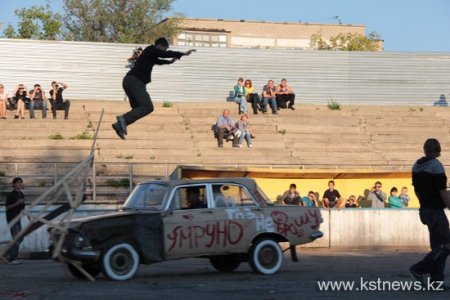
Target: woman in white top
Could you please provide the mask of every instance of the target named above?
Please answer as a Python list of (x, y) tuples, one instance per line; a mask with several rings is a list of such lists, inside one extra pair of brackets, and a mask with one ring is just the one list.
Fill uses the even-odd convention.
[(8, 97), (8, 95), (4, 88), (3, 84), (0, 84), (0, 119), (6, 119), (6, 104)]

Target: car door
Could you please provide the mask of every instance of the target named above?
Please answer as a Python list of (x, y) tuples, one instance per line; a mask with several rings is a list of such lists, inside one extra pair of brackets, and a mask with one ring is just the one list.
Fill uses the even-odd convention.
[(222, 184), (212, 184), (213, 203), (216, 217), (218, 222), (223, 222), (223, 228), (227, 228), (227, 232), (218, 243), (218, 251), (240, 253), (247, 252), (251, 240), (257, 232), (266, 231), (274, 232), (274, 226), (271, 218), (266, 218), (263, 211), (259, 206), (251, 194), (244, 186), (237, 184), (230, 184), (224, 183)]
[[(216, 248), (216, 244), (214, 243), (215, 233), (214, 229), (216, 220), (213, 209), (211, 207), (208, 195), (208, 188), (206, 184), (197, 184), (195, 185), (188, 185), (176, 187), (172, 192), (168, 207), (166, 211), (163, 215), (164, 235), (164, 246), (166, 259), (173, 259), (187, 257), (193, 257), (203, 255), (207, 255), (214, 252)], [(195, 204), (191, 201), (193, 197), (200, 201)]]

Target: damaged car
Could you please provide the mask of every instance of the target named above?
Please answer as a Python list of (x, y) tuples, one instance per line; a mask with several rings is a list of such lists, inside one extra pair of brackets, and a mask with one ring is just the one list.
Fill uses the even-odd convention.
[[(292, 260), (297, 261), (295, 246), (312, 242), (323, 235), (319, 229), (322, 219), (319, 207), (284, 206), (274, 205), (258, 186), (254, 180), (249, 178), (223, 178), (219, 179), (179, 180), (159, 180), (138, 184), (119, 211), (74, 219), (68, 223), (60, 253), (70, 272), (76, 277), (83, 278), (84, 271), (94, 278), (101, 272), (110, 280), (128, 280), (136, 274), (140, 265), (186, 258), (208, 258), (212, 266), (220, 272), (232, 272), (243, 262), (248, 262), (255, 272), (268, 275), (276, 273), (282, 267), (285, 251), (290, 249)], [(279, 243), (286, 243), (290, 246), (283, 251)]]

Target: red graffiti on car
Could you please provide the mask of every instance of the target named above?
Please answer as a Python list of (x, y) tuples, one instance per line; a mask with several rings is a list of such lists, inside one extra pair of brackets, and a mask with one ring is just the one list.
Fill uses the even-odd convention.
[(225, 220), (203, 225), (195, 225), (183, 226), (181, 225), (174, 228), (171, 233), (167, 234), (167, 238), (171, 243), (168, 250), (171, 251), (175, 248), (182, 248), (187, 247), (191, 249), (201, 247), (211, 248), (214, 245), (219, 245), (223, 246), (232, 245), (239, 243), (243, 236), (243, 226), (237, 222), (230, 220)]
[(308, 225), (313, 229), (317, 229), (321, 222), (320, 213), (319, 215), (318, 210), (312, 209), (308, 209), (302, 214), (297, 217), (289, 219), (288, 215), (286, 213), (279, 211), (274, 211), (270, 214), (275, 224), (277, 232), (285, 236), (287, 236), (289, 233), (301, 238), (305, 234), (303, 226)]

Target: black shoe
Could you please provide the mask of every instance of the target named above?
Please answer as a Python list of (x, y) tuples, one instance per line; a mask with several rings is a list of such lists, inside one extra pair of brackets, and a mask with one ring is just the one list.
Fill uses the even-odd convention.
[(125, 140), (125, 138), (124, 134), (121, 129), (120, 125), (118, 123), (114, 123), (113, 122), (112, 127), (115, 131), (118, 136), (122, 139)]
[(68, 120), (68, 116), (66, 116), (65, 115), (64, 120)]
[(118, 116), (117, 117), (116, 116), (117, 122), (121, 128), (122, 132), (126, 135), (127, 135), (127, 125), (125, 119), (124, 120), (123, 116)]
[(218, 144), (219, 149), (220, 148), (223, 148), (224, 147), (223, 144)]
[(293, 106), (289, 106), (289, 109), (294, 110), (295, 110), (295, 107)]
[(14, 119), (19, 119), (19, 116), (18, 115), (14, 115)]
[(277, 115), (278, 113), (279, 112), (276, 111), (272, 112), (272, 114)]

